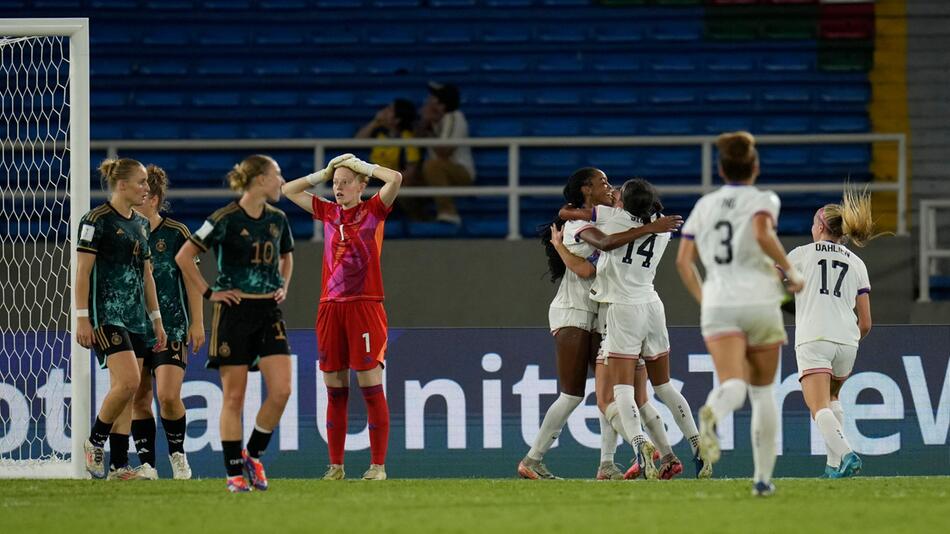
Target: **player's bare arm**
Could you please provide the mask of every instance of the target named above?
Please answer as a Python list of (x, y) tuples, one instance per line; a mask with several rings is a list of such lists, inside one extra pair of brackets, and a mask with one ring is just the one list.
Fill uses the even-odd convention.
[(326, 167), (318, 171), (284, 184), (281, 188), (281, 193), (295, 204), (309, 213), (313, 213), (312, 199), (313, 195), (306, 190), (332, 179), (334, 170), (341, 162), (354, 157), (352, 154), (347, 153), (336, 157), (330, 160)]

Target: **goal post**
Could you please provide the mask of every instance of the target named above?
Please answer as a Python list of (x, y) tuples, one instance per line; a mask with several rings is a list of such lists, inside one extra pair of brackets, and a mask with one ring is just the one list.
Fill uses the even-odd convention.
[(79, 478), (84, 476), (83, 443), (89, 433), (91, 418), (91, 354), (75, 342), (76, 315), (73, 290), (76, 278), (77, 253), (76, 246), (79, 220), (90, 209), (89, 60), (88, 18), (57, 19), (0, 19), (0, 96), (3, 100), (0, 139), (0, 256), (4, 276), (0, 283), (3, 300), (0, 322), (0, 478)]

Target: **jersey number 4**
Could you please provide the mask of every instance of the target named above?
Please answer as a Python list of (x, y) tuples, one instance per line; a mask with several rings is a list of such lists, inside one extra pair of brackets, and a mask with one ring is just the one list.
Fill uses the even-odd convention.
[[(841, 297), (841, 294), (840, 290), (845, 276), (850, 266), (846, 263), (835, 260), (832, 260), (832, 269), (840, 269), (840, 271), (833, 292), (834, 297)], [(828, 274), (827, 259), (822, 259), (817, 262), (821, 270), (821, 287), (819, 290), (820, 294), (826, 295), (829, 294), (828, 283)]]
[[(636, 250), (637, 254), (645, 258), (641, 266), (648, 269), (651, 265), (651, 261), (654, 254), (653, 251), (656, 238), (656, 234), (651, 234)], [(622, 259), (622, 263), (627, 264), (632, 264), (633, 248), (636, 242), (632, 242), (628, 245), (625, 256)]]

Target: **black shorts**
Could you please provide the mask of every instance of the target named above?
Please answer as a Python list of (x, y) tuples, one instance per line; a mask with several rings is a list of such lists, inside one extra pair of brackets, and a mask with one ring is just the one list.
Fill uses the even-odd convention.
[(144, 367), (148, 368), (153, 375), (157, 367), (164, 365), (173, 365), (185, 369), (187, 365), (187, 354), (188, 356), (187, 343), (184, 341), (168, 341), (165, 350), (158, 352), (149, 350), (149, 354), (145, 357)]
[(252, 371), (257, 371), (260, 359), (271, 355), (290, 354), (290, 350), (285, 323), (282, 319), (282, 313), (273, 298), (263, 299), (243, 298), (238, 305), (229, 305), (219, 302), (213, 303), (212, 320), (207, 367), (215, 369), (223, 365), (245, 365)]
[(101, 369), (107, 369), (107, 358), (114, 354), (131, 350), (137, 358), (145, 358), (152, 352), (143, 335), (130, 332), (122, 327), (110, 325), (104, 325), (93, 330), (94, 336), (94, 345), (96, 356)]

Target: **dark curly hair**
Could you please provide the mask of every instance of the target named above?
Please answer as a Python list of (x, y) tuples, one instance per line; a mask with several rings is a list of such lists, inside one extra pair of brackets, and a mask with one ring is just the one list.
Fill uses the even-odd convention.
[[(551, 223), (546, 223), (538, 228), (541, 242), (544, 247), (548, 265), (548, 270), (546, 274), (550, 274), (550, 282), (556, 282), (562, 278), (566, 271), (566, 267), (554, 246), (550, 241), (552, 232), (550, 227), (552, 223), (560, 230), (566, 222), (559, 217), (555, 217)], [(570, 176), (563, 190), (564, 201), (575, 207), (581, 207), (584, 203), (584, 196), (582, 187), (591, 185), (591, 180), (600, 170), (593, 167), (585, 167), (577, 170)]]
[(662, 212), (663, 207), (659, 194), (656, 189), (649, 181), (639, 178), (635, 178), (625, 182), (621, 190), (623, 206), (626, 211), (631, 214), (638, 217), (646, 223), (649, 222), (653, 214)]

